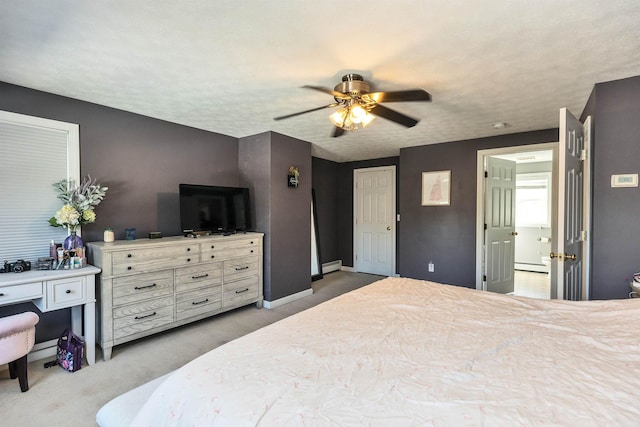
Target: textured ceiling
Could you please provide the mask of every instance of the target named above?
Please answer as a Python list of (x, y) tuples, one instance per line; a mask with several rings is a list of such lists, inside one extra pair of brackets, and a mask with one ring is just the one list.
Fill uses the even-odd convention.
[[(313, 143), (313, 155), (336, 161), (359, 160), (397, 155), (402, 147), (557, 127), (559, 108), (566, 107), (579, 116), (595, 83), (640, 75), (640, 2), (636, 0), (498, 0), (458, 1), (410, 0), (324, 1), (282, 0), (187, 1), (145, 0), (40, 0), (0, 0), (0, 80), (236, 137), (248, 136), (271, 130)], [(273, 117), (330, 104), (332, 96), (299, 87), (308, 84), (333, 88), (347, 71), (360, 73), (378, 90), (426, 89), (433, 97), (433, 103), (394, 103), (385, 105), (422, 121), (409, 130), (379, 117), (365, 129), (332, 138), (328, 109), (276, 122)], [(509, 128), (493, 129), (493, 122), (508, 122)]]

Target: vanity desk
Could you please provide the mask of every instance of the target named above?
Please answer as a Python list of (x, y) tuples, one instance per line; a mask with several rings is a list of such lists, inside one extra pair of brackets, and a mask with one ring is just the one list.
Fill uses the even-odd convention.
[(6, 273), (0, 274), (0, 306), (31, 301), (42, 313), (67, 308), (72, 308), (72, 331), (81, 337), (84, 324), (84, 339), (86, 343), (86, 357), (88, 365), (95, 364), (95, 277), (101, 270), (93, 266), (89, 265), (83, 268), (63, 270), (44, 270), (38, 271), (32, 270), (20, 273)]

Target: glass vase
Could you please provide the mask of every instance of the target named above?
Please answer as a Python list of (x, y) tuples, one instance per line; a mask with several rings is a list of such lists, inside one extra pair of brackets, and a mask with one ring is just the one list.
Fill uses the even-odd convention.
[(83, 247), (83, 242), (81, 238), (77, 235), (76, 231), (71, 231), (71, 234), (64, 240), (63, 247), (66, 250), (74, 250), (74, 249)]

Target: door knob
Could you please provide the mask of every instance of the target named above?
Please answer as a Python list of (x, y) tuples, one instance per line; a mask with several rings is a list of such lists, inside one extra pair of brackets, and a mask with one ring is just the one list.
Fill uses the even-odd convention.
[(389, 231), (391, 230), (391, 227), (389, 226), (388, 225), (386, 229), (388, 230), (386, 231)]
[(550, 256), (551, 259), (557, 258), (561, 261), (563, 256), (561, 252), (557, 254), (553, 252), (551, 252), (549, 256)]
[(576, 254), (571, 254), (573, 255), (565, 255), (565, 259), (573, 261), (575, 261), (577, 258)]

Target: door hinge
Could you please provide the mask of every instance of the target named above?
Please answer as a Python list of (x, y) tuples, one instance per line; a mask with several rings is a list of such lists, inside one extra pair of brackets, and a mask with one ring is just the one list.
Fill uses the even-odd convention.
[(583, 241), (587, 241), (587, 232), (586, 230), (582, 230), (581, 233), (581, 240)]
[(586, 161), (587, 159), (587, 151), (588, 150), (584, 149), (581, 151), (580, 160), (582, 161)]
[(487, 230), (488, 228), (487, 224), (485, 222), (484, 226), (484, 230)]
[(484, 274), (482, 279), (485, 283), (487, 280), (487, 276), (485, 275)]
[(484, 177), (487, 178), (488, 178), (488, 171), (484, 171)]

